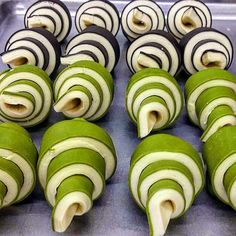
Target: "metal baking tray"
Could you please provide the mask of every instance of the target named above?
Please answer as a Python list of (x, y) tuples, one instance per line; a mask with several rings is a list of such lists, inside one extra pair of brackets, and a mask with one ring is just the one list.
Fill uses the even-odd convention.
[[(108, 114), (102, 119), (96, 123), (106, 129), (112, 137), (117, 150), (118, 160), (118, 164), (116, 174), (107, 184), (106, 190), (101, 198), (95, 202), (92, 210), (84, 216), (75, 218), (64, 235), (98, 236), (100, 235), (107, 236), (142, 236), (149, 235), (149, 231), (146, 216), (135, 204), (130, 195), (127, 184), (130, 157), (135, 147), (140, 141), (137, 137), (136, 128), (129, 119), (125, 109), (125, 91), (128, 79), (131, 75), (125, 61), (125, 54), (128, 43), (120, 31), (117, 36), (121, 49), (121, 58), (113, 74), (115, 85), (115, 94), (113, 103)], [(236, 235), (236, 217), (235, 212), (203, 191), (188, 212), (179, 219), (171, 221), (166, 236), (232, 236)], [(50, 219), (51, 209), (45, 200), (43, 192), (38, 185), (34, 192), (22, 203), (0, 210), (0, 235), (57, 235), (51, 231), (51, 223)], [(25, 0), (23, 1), (0, 1), (0, 52), (4, 50), (5, 43), (9, 36), (18, 29), (23, 28), (23, 19), (25, 11), (32, 2)], [(216, 3), (210, 3), (209, 6), (213, 15), (213, 27), (225, 32), (231, 39), (236, 48), (236, 4)], [(201, 132), (198, 128), (193, 126), (188, 120), (186, 112), (184, 111), (177, 123), (173, 128), (165, 130), (162, 132), (173, 134), (183, 138), (191, 143), (201, 152), (201, 143), (199, 139)], [(64, 119), (63, 115), (52, 112), (48, 120), (39, 126), (29, 130), (32, 138), (39, 149), (42, 136), (46, 129), (53, 124)], [(64, 1), (70, 10), (73, 17), (78, 6), (85, 1), (71, 0)], [(187, 76), (182, 71), (177, 78), (182, 88), (187, 78)], [(121, 12), (127, 1), (113, 1)], [(169, 2), (159, 2), (165, 13), (166, 13), (171, 5)], [(230, 70), (236, 74), (235, 60), (232, 65)], [(74, 24), (73, 29), (69, 37), (70, 38), (77, 33)], [(0, 70), (7, 67), (0, 63)]]

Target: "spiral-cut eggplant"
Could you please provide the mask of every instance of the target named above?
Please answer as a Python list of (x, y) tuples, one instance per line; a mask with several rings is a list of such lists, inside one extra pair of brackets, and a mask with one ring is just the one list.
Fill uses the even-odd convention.
[(133, 122), (137, 124), (138, 128), (138, 136), (142, 138), (148, 135), (152, 131), (161, 130), (170, 126), (174, 124), (176, 120), (179, 116), (182, 110), (183, 102), (183, 98), (181, 90), (176, 80), (168, 73), (160, 69), (147, 68), (140, 71), (133, 75), (130, 80), (127, 87), (126, 94), (126, 105), (127, 111), (129, 115)]
[(126, 59), (129, 69), (134, 73), (145, 68), (159, 68), (164, 70), (168, 72), (173, 76), (177, 73), (179, 68), (181, 64), (181, 54), (179, 46), (177, 42), (174, 37), (170, 34), (164, 31), (159, 30), (155, 30), (147, 33), (141, 36), (131, 43), (127, 51)]
[(104, 116), (107, 112), (110, 106), (113, 99), (114, 90), (114, 86), (112, 77), (110, 73), (103, 67), (99, 64), (92, 61), (79, 61), (64, 69), (58, 76), (54, 84), (54, 93), (55, 101), (54, 110), (57, 112), (63, 112), (64, 115), (70, 118), (82, 117), (83, 118), (92, 121), (97, 120)]
[(118, 33), (119, 27), (120, 26), (119, 13), (116, 7), (112, 2), (105, 0), (89, 0), (91, 1), (87, 1), (81, 5), (78, 9), (76, 13), (75, 20), (75, 24), (78, 31), (79, 32), (80, 32), (89, 27), (92, 25), (95, 25), (106, 29), (111, 32), (114, 36)]
[(0, 120), (4, 122), (10, 121), (15, 122), (24, 127), (32, 127), (44, 121), (47, 117), (50, 111), (52, 103), (53, 98), (50, 79), (46, 73), (37, 67), (30, 65), (24, 65), (13, 69), (4, 71), (0, 76)]
[(27, 64), (34, 65), (42, 69), (49, 75), (50, 75), (56, 72), (60, 64), (61, 49), (59, 44), (57, 40), (51, 33), (44, 29), (38, 28), (32, 29), (26, 29), (20, 30), (11, 35), (6, 44), (5, 48), (5, 52), (1, 54), (2, 59), (3, 63), (8, 64), (12, 68)]
[(185, 87), (186, 102), (188, 114), (192, 122), (196, 125), (200, 126), (204, 131), (204, 132), (201, 138), (204, 142), (213, 134), (219, 129), (224, 126), (229, 125), (236, 126), (236, 78), (234, 75), (227, 71), (219, 69), (209, 69), (197, 73), (191, 76), (188, 80)]
[(199, 0), (180, 0), (175, 3), (172, 6), (169, 11), (167, 15), (167, 28), (169, 32), (179, 40), (188, 33), (195, 29), (203, 27), (211, 27), (212, 23), (212, 16), (210, 10), (207, 6), (206, 4)]
[(26, 28), (42, 28), (47, 30), (53, 34), (57, 39), (60, 43), (61, 42), (67, 37), (70, 32), (72, 24), (70, 13), (68, 9), (64, 3), (62, 1), (58, 0), (39, 0), (30, 6), (27, 10), (25, 16), (24, 23)]
[(230, 206), (236, 211), (236, 196), (235, 198), (236, 190), (236, 126), (228, 126), (222, 128), (212, 135), (207, 141), (204, 145), (203, 150), (203, 156), (207, 166), (208, 174), (209, 181), (207, 181), (209, 190), (212, 194), (218, 197), (221, 201)]
[(152, 30), (163, 30), (165, 26), (165, 19), (164, 14), (162, 10), (158, 4), (155, 1), (151, 0), (134, 0), (127, 4), (122, 13), (121, 18), (121, 23), (122, 29), (124, 34), (128, 40), (132, 41), (141, 35), (142, 35)]
[(233, 57), (233, 46), (231, 41), (228, 36), (217, 30), (208, 28), (199, 28), (194, 30), (188, 34), (180, 40), (180, 45), (183, 51), (183, 64), (185, 69), (189, 74), (193, 74), (199, 71), (211, 68), (228, 69), (232, 63)]
[(21, 201), (25, 199), (33, 190), (35, 186), (36, 180), (36, 171), (37, 155), (37, 150), (30, 137), (27, 131), (18, 125), (14, 123), (2, 123), (0, 126), (0, 186), (0, 208), (8, 206)]
[(48, 129), (43, 137), (38, 165), (38, 172), (39, 180), (45, 192), (46, 199), (53, 208), (52, 217), (52, 226), (54, 231), (61, 232), (65, 231), (70, 224), (74, 216), (78, 215), (82, 215), (86, 213), (92, 208), (93, 200), (97, 199), (103, 192), (105, 185), (105, 180), (109, 179), (114, 174), (116, 167), (116, 155), (114, 146), (110, 137), (103, 129), (82, 119), (76, 119), (59, 122)]
[(135, 201), (142, 209), (146, 211), (149, 223), (151, 236), (160, 236), (165, 234), (170, 219), (177, 218), (186, 212), (192, 204), (196, 196), (203, 188), (205, 180), (202, 162), (197, 151), (187, 142), (177, 137), (165, 134), (159, 134), (148, 137), (138, 145), (132, 156), (129, 174), (129, 185), (131, 193)]
[(120, 50), (118, 42), (116, 38), (110, 32), (103, 28), (96, 26), (91, 26), (80, 33), (70, 40), (65, 49), (66, 55), (61, 58), (62, 64), (71, 64), (81, 60), (88, 60), (96, 62), (100, 64), (104, 67), (110, 72), (112, 71), (118, 62), (120, 55)]

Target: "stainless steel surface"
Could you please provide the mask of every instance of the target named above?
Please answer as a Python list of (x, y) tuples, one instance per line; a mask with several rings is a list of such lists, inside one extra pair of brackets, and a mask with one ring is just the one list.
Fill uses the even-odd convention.
[[(101, 199), (95, 202), (92, 211), (84, 216), (75, 218), (65, 235), (108, 236), (144, 236), (149, 234), (147, 220), (145, 214), (140, 211), (130, 196), (127, 184), (127, 178), (131, 153), (140, 141), (137, 137), (136, 128), (130, 121), (125, 110), (125, 90), (127, 82), (131, 74), (130, 73), (125, 62), (125, 52), (128, 44), (121, 32), (117, 36), (121, 49), (121, 58), (117, 67), (114, 72), (115, 92), (114, 101), (108, 114), (101, 120), (97, 123), (106, 129), (112, 137), (116, 147), (118, 156), (118, 167), (115, 175), (109, 183)], [(180, 219), (171, 221), (166, 236), (229, 236), (236, 235), (236, 217), (235, 212), (228, 207), (211, 197), (204, 191), (199, 196), (190, 210)], [(55, 235), (51, 230), (50, 219), (51, 209), (46, 202), (42, 191), (38, 185), (32, 195), (22, 203), (7, 208), (0, 211), (0, 235)], [(18, 29), (23, 28), (23, 19), (24, 13), (31, 1), (8, 1), (4, 3), (1, 0), (0, 13), (0, 53), (4, 50), (5, 43), (9, 36)], [(212, 11), (214, 20), (213, 26), (218, 29), (228, 34), (236, 48), (236, 4), (225, 4), (213, 3), (208, 5)], [(194, 145), (201, 152), (201, 143), (199, 139), (201, 132), (198, 128), (189, 123), (185, 110), (181, 117), (173, 128), (162, 132), (169, 133), (182, 137)], [(39, 126), (29, 130), (38, 148), (42, 137), (47, 127), (58, 121), (63, 120), (63, 116), (52, 111), (48, 121)], [(65, 1), (73, 16), (81, 1)], [(183, 86), (187, 77), (182, 71), (178, 77), (179, 83)], [(118, 6), (119, 10), (122, 10), (127, 1), (113, 1)], [(166, 13), (171, 4), (169, 3), (160, 3)], [(230, 70), (236, 74), (235, 60)], [(73, 24), (73, 29), (69, 37), (71, 37), (77, 33)], [(0, 64), (0, 69), (6, 68), (4, 64)]]

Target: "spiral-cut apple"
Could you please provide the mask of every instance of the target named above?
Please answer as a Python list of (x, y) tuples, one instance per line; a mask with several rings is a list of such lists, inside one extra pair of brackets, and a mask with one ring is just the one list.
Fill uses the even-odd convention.
[(170, 220), (181, 216), (190, 208), (196, 196), (203, 188), (205, 180), (202, 162), (197, 151), (187, 142), (177, 137), (165, 134), (159, 134), (148, 137), (140, 143), (134, 152), (131, 159), (131, 164), (129, 174), (129, 185), (131, 193), (135, 201), (142, 209), (146, 211), (150, 228), (150, 236), (161, 236), (165, 234)]
[(35, 186), (36, 180), (36, 176), (37, 150), (30, 137), (26, 130), (14, 123), (2, 123), (0, 126), (0, 186), (0, 208), (8, 206), (21, 201), (25, 199), (33, 190)]
[(93, 0), (91, 1), (87, 1), (82, 4), (78, 9), (76, 13), (75, 20), (75, 24), (78, 31), (79, 32), (80, 32), (89, 27), (93, 25), (95, 25), (106, 29), (111, 32), (114, 36), (118, 33), (119, 27), (120, 27), (119, 12), (116, 7), (111, 1), (101, 0)]
[(63, 2), (59, 0), (39, 0), (34, 3), (28, 8), (26, 12), (24, 21), (26, 29), (27, 28), (42, 28), (47, 30), (53, 34), (57, 39), (60, 43), (61, 42), (67, 37), (70, 32), (72, 24), (69, 10)]
[(180, 42), (180, 46), (182, 47), (183, 55), (183, 62), (184, 68), (188, 74), (193, 74), (199, 71), (211, 68), (227, 69), (231, 66), (233, 59), (233, 45), (229, 37), (225, 34), (219, 31), (212, 28), (206, 28), (202, 27), (204, 28), (199, 28), (192, 31), (182, 38)]
[(209, 190), (213, 195), (217, 196), (218, 199), (232, 207), (236, 211), (236, 126), (228, 126), (222, 128), (212, 135), (207, 141), (204, 145), (203, 150), (203, 156), (207, 166), (208, 174), (209, 181), (207, 181)]
[(227, 71), (219, 69), (209, 69), (197, 73), (191, 76), (188, 80), (185, 87), (186, 101), (188, 114), (192, 122), (197, 125), (204, 130), (204, 132), (201, 138), (204, 143), (212, 134), (213, 134), (219, 129), (223, 127), (223, 126), (232, 125), (232, 126), (236, 125), (236, 78), (234, 75)]
[(0, 76), (0, 120), (4, 122), (8, 121), (17, 123), (24, 127), (32, 127), (42, 122), (47, 118), (51, 108), (53, 98), (50, 79), (46, 73), (37, 67), (30, 65), (24, 65), (11, 70), (7, 70), (3, 72)]
[(137, 124), (138, 130), (138, 136), (142, 138), (148, 135), (151, 131), (155, 131), (163, 129), (169, 127), (175, 123), (180, 114), (182, 110), (183, 102), (183, 98), (181, 90), (176, 80), (167, 72), (160, 69), (156, 69), (148, 68), (149, 69), (144, 69), (138, 72), (132, 76), (128, 84), (126, 94), (126, 105), (127, 111), (130, 117), (135, 124)]
[(111, 75), (104, 67), (99, 64), (95, 62), (89, 61), (79, 61), (64, 69), (58, 76), (54, 84), (54, 93), (55, 101), (54, 110), (57, 112), (63, 112), (64, 115), (70, 118), (76, 118), (81, 117), (88, 120), (92, 121), (97, 120), (104, 116), (107, 112), (111, 104), (113, 97), (113, 93), (114, 87), (113, 80)]
[(76, 119), (59, 122), (48, 129), (43, 137), (38, 164), (38, 172), (39, 180), (45, 192), (46, 199), (53, 208), (52, 217), (52, 226), (54, 231), (60, 232), (64, 232), (70, 224), (74, 216), (78, 215), (82, 215), (86, 213), (92, 208), (93, 200), (97, 200), (104, 190), (106, 180), (112, 177), (116, 168), (116, 155), (114, 146), (112, 141), (108, 134), (101, 128), (82, 119)]
[(199, 0), (195, 1), (189, 0), (180, 0), (173, 4), (168, 13), (167, 18), (167, 28), (170, 33), (171, 33), (179, 40), (188, 33), (195, 29), (202, 27), (211, 27), (212, 23), (212, 16), (210, 11), (206, 4)]
[(153, 30), (163, 30), (165, 26), (165, 17), (163, 12), (159, 5), (154, 1), (152, 0), (134, 0), (127, 4), (122, 13), (121, 18), (121, 24), (123, 32), (127, 39), (131, 41), (142, 35), (147, 32)]

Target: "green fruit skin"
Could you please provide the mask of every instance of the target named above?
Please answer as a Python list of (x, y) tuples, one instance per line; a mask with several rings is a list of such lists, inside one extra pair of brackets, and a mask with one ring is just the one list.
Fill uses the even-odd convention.
[(66, 179), (62, 182), (58, 188), (56, 199), (56, 203), (53, 209), (51, 221), (52, 221), (52, 225), (53, 231), (55, 231), (54, 222), (54, 218), (55, 212), (60, 201), (69, 194), (75, 192), (81, 192), (87, 195), (92, 203), (92, 195), (94, 188), (93, 184), (90, 180), (90, 179), (85, 176), (81, 175), (75, 175)]
[(220, 129), (209, 138), (206, 142), (203, 147), (203, 156), (207, 166), (211, 185), (212, 190), (214, 193), (219, 199), (227, 204), (217, 193), (215, 190), (215, 187), (213, 183), (216, 170), (217, 170), (220, 164), (230, 156), (236, 153), (236, 127), (234, 126), (225, 126)]
[[(92, 138), (101, 142), (109, 148), (113, 154), (115, 158), (115, 163), (116, 161), (116, 154), (114, 145), (111, 138), (110, 137), (103, 129), (96, 125), (86, 121), (83, 119), (75, 119), (71, 120), (67, 120), (59, 122), (50, 127), (45, 133), (43, 137), (41, 146), (40, 150), (40, 154), (38, 163), (38, 167), (43, 159), (43, 157), (47, 151), (51, 149), (54, 145), (69, 138), (78, 137), (87, 137)], [(116, 168), (114, 168), (114, 170), (113, 175), (114, 173)]]
[[(154, 232), (154, 227), (156, 226), (153, 226), (152, 221), (150, 214), (149, 203), (153, 196), (158, 192), (164, 190), (170, 189), (174, 190), (180, 194), (184, 200), (185, 202), (183, 191), (180, 185), (174, 181), (173, 180), (165, 179), (166, 180), (162, 180), (155, 183), (150, 187), (148, 195), (149, 195), (147, 203), (146, 214), (147, 214), (150, 231), (150, 236), (153, 236)], [(182, 216), (183, 215), (185, 211), (183, 211), (178, 217)]]
[(32, 192), (36, 182), (36, 166), (38, 154), (37, 150), (29, 135), (27, 131), (18, 125), (14, 123), (3, 123), (1, 124), (0, 125), (0, 149), (5, 149), (17, 154), (23, 158), (28, 163), (31, 168), (33, 175), (33, 183), (32, 188), (29, 192), (24, 198), (20, 199), (17, 200), (17, 202), (21, 201), (24, 199)]
[(48, 183), (53, 176), (59, 171), (66, 167), (76, 164), (83, 164), (92, 167), (100, 176), (102, 180), (103, 184), (103, 190), (105, 186), (105, 162), (103, 158), (96, 152), (92, 150), (85, 148), (74, 148), (76, 149), (71, 149), (64, 152), (60, 154), (55, 158), (52, 160), (49, 166), (47, 176), (47, 184), (45, 190), (45, 195), (48, 201), (47, 190)]

